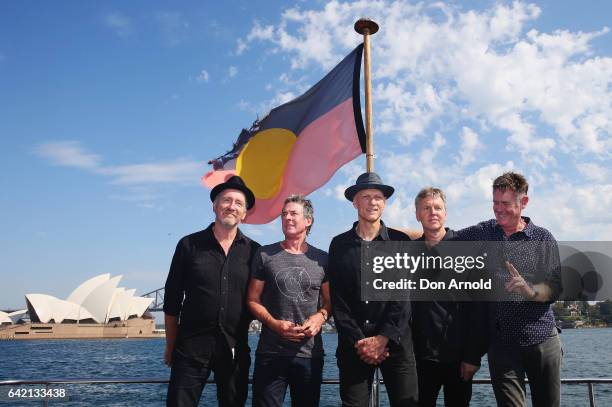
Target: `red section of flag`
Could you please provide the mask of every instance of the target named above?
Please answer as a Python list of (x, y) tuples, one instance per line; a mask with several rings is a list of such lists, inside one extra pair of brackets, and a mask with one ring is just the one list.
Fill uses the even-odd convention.
[(273, 199), (257, 199), (255, 206), (248, 214), (245, 223), (258, 224), (268, 223), (280, 215), (284, 200), (291, 194), (309, 194), (326, 183), (339, 168), (359, 155), (362, 151), (353, 117), (353, 99), (348, 99), (307, 126), (299, 135), (292, 151), (286, 167), (281, 189)]

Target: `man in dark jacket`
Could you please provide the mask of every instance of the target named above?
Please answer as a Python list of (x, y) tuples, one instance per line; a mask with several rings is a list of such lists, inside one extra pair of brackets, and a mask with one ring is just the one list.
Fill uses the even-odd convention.
[(365, 173), (358, 177), (356, 184), (345, 190), (345, 196), (357, 210), (358, 220), (350, 230), (337, 236), (332, 240), (329, 251), (328, 270), (332, 301), (332, 311), (338, 334), (337, 358), (340, 380), (340, 393), (343, 406), (367, 406), (374, 373), (377, 367), (381, 369), (391, 406), (417, 406), (417, 394), (416, 371), (409, 323), (410, 315), (410, 301), (361, 301), (361, 256), (370, 256), (373, 249), (369, 243), (373, 241), (387, 241), (410, 240), (407, 235), (385, 226), (381, 218), (387, 200), (394, 191), (393, 187), (384, 184), (376, 173)]
[[(419, 406), (435, 406), (439, 391), (443, 386), (445, 406), (468, 406), (471, 398), (472, 388), (472, 377), (479, 368), (481, 356), (486, 352), (486, 337), (483, 329), (478, 330), (470, 321), (481, 306), (477, 303), (454, 301), (412, 301), (412, 326), (419, 387)], [(456, 232), (445, 227), (446, 213), (446, 202), (444, 192), (437, 188), (428, 187), (421, 190), (415, 199), (416, 218), (422, 225), (423, 235), (419, 240), (424, 242), (423, 252), (427, 255), (436, 255), (435, 245), (441, 241), (453, 240)]]

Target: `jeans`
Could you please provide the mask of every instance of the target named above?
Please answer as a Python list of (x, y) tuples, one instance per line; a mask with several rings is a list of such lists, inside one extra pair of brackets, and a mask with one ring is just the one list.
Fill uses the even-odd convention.
[(214, 347), (211, 351), (209, 360), (203, 361), (194, 360), (182, 354), (179, 350), (175, 349), (173, 353), (170, 382), (168, 387), (167, 400), (167, 407), (184, 407), (197, 406), (203, 390), (211, 371), (214, 371), (217, 393), (218, 405), (222, 407), (231, 407), (244, 406), (248, 392), (248, 378), (250, 363), (250, 349), (246, 346), (235, 349), (234, 357), (224, 338), (218, 337)]
[(294, 356), (280, 356), (265, 354), (256, 355), (253, 382), (253, 407), (278, 407), (282, 406), (285, 398), (287, 385), (290, 389), (291, 399), (291, 405), (295, 407), (315, 407), (319, 405), (320, 389), (322, 378), (323, 358), (306, 358)]
[(461, 407), (465, 407), (469, 406), (472, 392), (472, 381), (464, 381), (460, 376), (460, 368), (461, 362), (451, 362), (445, 363), (426, 360), (417, 360), (417, 367), (419, 391), (419, 406), (424, 407), (435, 407), (440, 389), (443, 385), (444, 401), (445, 406)]
[(518, 346), (494, 344), (490, 346), (488, 355), (490, 372), (494, 391), (498, 406), (505, 406), (521, 407), (526, 406), (525, 375), (529, 380), (533, 407), (558, 407), (560, 403), (560, 368), (562, 351), (559, 336), (555, 334), (540, 344), (522, 347)]
[[(381, 371), (391, 407), (417, 406), (418, 390), (416, 369), (411, 340), (399, 345), (389, 343), (390, 356), (377, 366)], [(342, 406), (351, 407), (364, 407), (368, 405), (374, 374), (376, 367), (360, 360), (355, 349), (344, 344), (340, 344), (336, 353), (340, 379), (340, 394), (342, 401)]]

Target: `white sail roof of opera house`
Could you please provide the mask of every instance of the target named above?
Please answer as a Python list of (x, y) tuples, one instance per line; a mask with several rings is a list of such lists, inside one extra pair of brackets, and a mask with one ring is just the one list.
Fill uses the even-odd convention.
[(32, 307), (36, 315), (36, 318), (31, 311), (31, 319), (34, 321), (46, 323), (52, 320), (59, 323), (65, 320), (76, 320), (92, 318), (92, 315), (78, 304), (68, 301), (59, 299), (50, 295), (42, 294), (26, 294), (26, 300), (29, 307)]
[[(52, 321), (56, 323), (75, 321), (92, 320), (99, 323), (106, 323), (110, 320), (126, 320), (132, 317), (141, 317), (154, 299), (134, 296), (135, 289), (126, 289), (117, 285), (123, 276), (118, 276), (111, 278), (109, 273), (96, 276), (82, 283), (64, 300), (45, 294), (26, 294), (26, 300), (31, 320), (35, 322), (47, 323)], [(0, 313), (0, 321), (4, 321), (3, 315)]]
[(6, 312), (0, 311), (0, 324), (11, 324), (16, 323), (21, 319), (25, 317), (27, 317), (27, 309), (23, 309), (21, 310), (13, 311), (8, 313)]
[(8, 313), (1, 311), (0, 312), (0, 324), (8, 323), (12, 323), (12, 321), (9, 317)]
[(80, 285), (68, 296), (66, 300), (69, 301), (81, 304), (86, 297), (98, 286), (102, 283), (108, 281), (110, 278), (110, 274), (106, 273), (94, 277), (84, 282)]
[(13, 311), (8, 313), (1, 311), (0, 312), (0, 324), (9, 324), (16, 323), (20, 320), (26, 317), (28, 317), (27, 314), (27, 309), (23, 309), (21, 310)]

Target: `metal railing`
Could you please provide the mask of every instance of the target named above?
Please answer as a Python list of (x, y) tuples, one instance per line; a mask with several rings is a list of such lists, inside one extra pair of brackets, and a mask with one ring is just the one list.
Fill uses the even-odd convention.
[[(126, 379), (111, 378), (107, 379), (64, 379), (42, 380), (8, 380), (0, 381), (0, 388), (3, 386), (14, 386), (43, 385), (47, 387), (66, 384), (85, 385), (100, 385), (115, 384), (119, 385), (136, 384), (167, 384), (170, 380), (157, 378), (138, 378)], [(561, 380), (561, 385), (587, 385), (589, 394), (589, 406), (596, 407), (596, 402), (594, 384), (612, 384), (612, 378), (566, 378)], [(370, 397), (370, 407), (378, 407), (380, 400), (380, 386), (385, 384), (379, 376), (378, 370), (376, 370)], [(487, 384), (491, 384), (491, 378), (485, 378), (483, 379), (473, 379), (473, 384), (478, 385)], [(323, 379), (322, 385), (339, 385), (339, 379)], [(47, 406), (49, 401), (53, 398), (48, 398), (41, 401), (43, 406)], [(207, 384), (214, 384), (214, 381), (209, 379)], [(252, 384), (252, 379), (249, 379), (249, 384)]]

